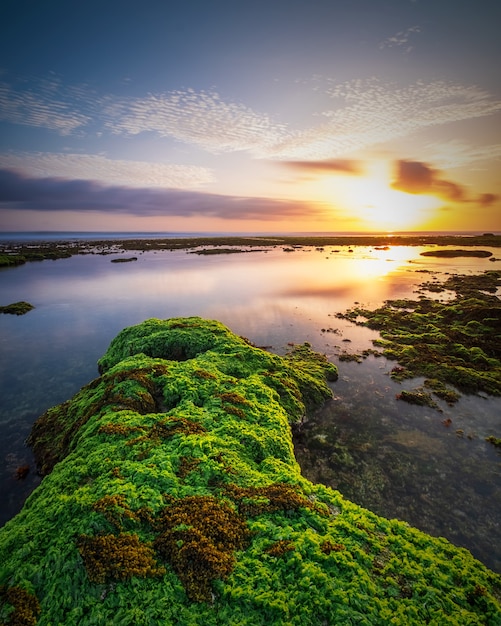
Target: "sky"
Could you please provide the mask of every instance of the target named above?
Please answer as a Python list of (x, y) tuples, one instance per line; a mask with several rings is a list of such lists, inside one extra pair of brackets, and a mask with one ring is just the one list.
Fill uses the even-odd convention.
[(169, 232), (353, 232), (452, 231), (501, 232), (501, 4), (500, 0), (225, 0), (169, 2), (165, 0), (108, 0), (76, 2), (65, 0), (4, 0), (0, 30), (0, 230), (148, 231)]

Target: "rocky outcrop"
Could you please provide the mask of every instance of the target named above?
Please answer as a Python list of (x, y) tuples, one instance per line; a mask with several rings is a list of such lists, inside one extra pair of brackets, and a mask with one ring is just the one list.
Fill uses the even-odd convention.
[(253, 624), (407, 624), (439, 623), (500, 624), (500, 578), (463, 550), (442, 539), (432, 538), (400, 521), (383, 519), (349, 502), (337, 492), (305, 480), (294, 457), (290, 425), (323, 403), (332, 393), (325, 379), (336, 380), (336, 368), (305, 344), (281, 358), (253, 346), (217, 322), (192, 317), (167, 320), (150, 320), (121, 332), (100, 361), (100, 375), (72, 399), (47, 411), (35, 424), (30, 439), (44, 479), (17, 516), (0, 530), (0, 621), (6, 624), (191, 624)]

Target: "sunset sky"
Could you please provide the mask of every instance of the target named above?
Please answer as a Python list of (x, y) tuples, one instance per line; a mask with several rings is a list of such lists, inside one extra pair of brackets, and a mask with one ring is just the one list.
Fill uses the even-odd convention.
[(256, 232), (365, 232), (427, 230), (501, 232), (501, 0), (255, 0), (186, 0), (174, 3), (163, 0), (108, 0), (76, 2), (65, 0), (6, 0), (0, 27), (0, 230), (74, 230)]

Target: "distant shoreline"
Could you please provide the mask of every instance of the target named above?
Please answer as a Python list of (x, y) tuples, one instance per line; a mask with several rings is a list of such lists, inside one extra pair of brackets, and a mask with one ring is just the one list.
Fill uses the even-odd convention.
[(148, 237), (116, 238), (111, 232), (110, 237), (82, 239), (69, 239), (5, 240), (5, 233), (0, 240), (0, 255), (12, 262), (3, 265), (12, 265), (32, 261), (66, 258), (80, 254), (95, 254), (104, 255), (125, 252), (142, 252), (154, 250), (190, 250), (203, 248), (220, 249), (220, 253), (235, 251), (235, 247), (249, 249), (269, 247), (284, 247), (291, 251), (303, 247), (348, 246), (426, 246), (435, 245), (439, 246), (482, 247), (501, 248), (501, 235), (487, 233), (479, 235), (421, 234), (397, 235), (393, 234), (369, 235), (352, 234), (348, 235), (238, 235), (220, 236), (202, 235), (182, 237)]
[(330, 231), (272, 232), (262, 231), (237, 232), (167, 231), (162, 232), (156, 231), (45, 231), (38, 230), (36, 231), (6, 231), (0, 232), (0, 244), (9, 241), (73, 241), (77, 240), (98, 241), (169, 239), (228, 238), (295, 238), (300, 237), (304, 238), (333, 237), (337, 238), (356, 237), (439, 237), (446, 236), (462, 238), (484, 236), (484, 234), (501, 236), (501, 230), (487, 233), (483, 231), (398, 231), (392, 232), (384, 231), (362, 232), (346, 231)]

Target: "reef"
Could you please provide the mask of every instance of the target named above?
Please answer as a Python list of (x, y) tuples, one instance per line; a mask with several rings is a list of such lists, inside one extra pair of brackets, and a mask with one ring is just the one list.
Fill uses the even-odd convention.
[[(458, 397), (457, 392), (472, 394), (484, 393), (497, 396), (501, 395), (501, 301), (496, 293), (501, 285), (501, 271), (487, 271), (479, 275), (451, 275), (442, 284), (424, 282), (419, 289), (420, 299), (388, 300), (380, 307), (372, 311), (358, 306), (336, 316), (379, 331), (381, 337), (373, 342), (387, 358), (399, 361), (389, 374), (397, 381), (422, 376), (426, 377), (424, 385), (440, 398), (452, 404)], [(440, 301), (424, 295), (427, 291), (453, 293), (455, 297), (445, 301)]]
[(468, 257), (488, 258), (492, 256), (492, 252), (483, 250), (476, 250), (454, 249), (441, 249), (437, 250), (433, 250), (429, 251), (421, 252), (421, 256), (427, 256), (443, 258)]
[(20, 242), (12, 241), (0, 242), (0, 267), (7, 267), (26, 262), (63, 259), (73, 256), (90, 254), (107, 255), (128, 252), (142, 252), (158, 250), (192, 250), (197, 254), (207, 255), (239, 253), (281, 247), (286, 252), (292, 252), (303, 247), (310, 247), (320, 251), (326, 246), (371, 246), (379, 250), (386, 250), (394, 246), (422, 246), (426, 245), (484, 247), (501, 248), (501, 235), (486, 233), (482, 235), (463, 236), (447, 235), (386, 235), (334, 236), (234, 236), (210, 237), (129, 239), (119, 240), (102, 240), (34, 241)]
[(136, 257), (121, 257), (112, 259), (111, 258), (111, 262), (114, 263), (124, 263), (137, 261), (139, 259)]
[(501, 620), (501, 578), (465, 551), (440, 538), (433, 538), (401, 521), (384, 519), (346, 500), (339, 492), (304, 479), (293, 453), (292, 428), (332, 396), (329, 382), (337, 379), (337, 368), (307, 344), (295, 346), (283, 358), (256, 347), (218, 322), (194, 317), (147, 321), (121, 331), (99, 362), (99, 375), (68, 401), (45, 412), (35, 424), (29, 440), (44, 478), (18, 515), (0, 529), (0, 624), (132, 624), (249, 625), (398, 624), (499, 624)]
[(17, 254), (0, 254), (0, 267), (12, 267), (24, 264), (26, 260), (24, 256)]
[(0, 306), (0, 314), (4, 314), (23, 315), (35, 308), (32, 304), (24, 301), (20, 301), (18, 302), (12, 303), (8, 305)]

